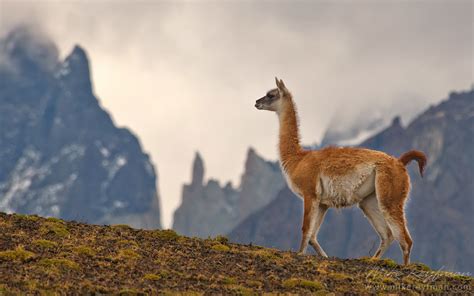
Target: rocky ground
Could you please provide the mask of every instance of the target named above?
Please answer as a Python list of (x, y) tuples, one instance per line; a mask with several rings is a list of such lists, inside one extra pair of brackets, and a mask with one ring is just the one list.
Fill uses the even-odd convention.
[(0, 213), (0, 295), (19, 294), (84, 294), (88, 293), (149, 294), (238, 294), (250, 295), (266, 293), (327, 294), (369, 294), (390, 293), (403, 294), (436, 293), (448, 294), (455, 293), (470, 294), (473, 290), (474, 278), (453, 273), (434, 271), (422, 264), (414, 264), (404, 267), (390, 260), (319, 258), (312, 256), (298, 256), (294, 253), (248, 245), (230, 244), (225, 237), (203, 239), (183, 237), (170, 230), (149, 231), (133, 229), (125, 225), (101, 226), (17, 214), (9, 215)]

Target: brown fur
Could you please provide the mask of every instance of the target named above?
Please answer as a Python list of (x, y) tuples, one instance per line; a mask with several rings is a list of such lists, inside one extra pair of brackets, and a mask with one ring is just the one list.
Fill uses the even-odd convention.
[(405, 166), (412, 160), (416, 160), (418, 163), (420, 175), (423, 177), (424, 171), (427, 161), (427, 159), (424, 153), (420, 151), (416, 150), (410, 150), (402, 155), (399, 159)]
[[(280, 161), (290, 187), (294, 192), (303, 198), (304, 204), (304, 213), (302, 230), (303, 234), (299, 253), (304, 253), (308, 242), (316, 249), (319, 254), (326, 255), (317, 242), (316, 235), (328, 206), (327, 204), (322, 204), (317, 189), (323, 187), (321, 183), (323, 178), (336, 182), (351, 181), (350, 176), (357, 176), (357, 169), (361, 167), (373, 168), (375, 175), (374, 192), (366, 196), (362, 196), (360, 203), (364, 213), (382, 216), (385, 221), (375, 220), (382, 243), (374, 257), (380, 257), (386, 249), (383, 245), (391, 242), (394, 236), (399, 242), (404, 256), (404, 263), (408, 264), (412, 241), (405, 222), (404, 205), (410, 189), (410, 182), (405, 165), (414, 159), (418, 162), (421, 175), (426, 164), (426, 157), (422, 152), (413, 150), (402, 155), (399, 159), (383, 152), (368, 149), (347, 147), (343, 148), (331, 147), (313, 151), (304, 150), (301, 146), (298, 130), (298, 119), (295, 105), (292, 97), (281, 80), (277, 80), (277, 86), (280, 94), (279, 105), (275, 105), (275, 99), (265, 97), (257, 101), (256, 107), (263, 110), (266, 104), (273, 104), (266, 110), (277, 111), (280, 120), (279, 147)], [(372, 195), (376, 194), (378, 208), (371, 212), (364, 209), (362, 203)], [(313, 230), (311, 225), (316, 225)]]

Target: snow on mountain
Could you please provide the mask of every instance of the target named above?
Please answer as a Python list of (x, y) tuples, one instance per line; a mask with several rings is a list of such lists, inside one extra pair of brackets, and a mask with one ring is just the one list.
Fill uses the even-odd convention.
[(129, 224), (136, 227), (153, 228), (160, 227), (160, 212), (155, 173), (149, 158), (143, 151), (138, 139), (127, 129), (116, 127), (108, 113), (101, 107), (93, 92), (87, 53), (77, 45), (64, 61), (59, 60), (57, 48), (51, 40), (30, 28), (20, 26), (0, 40), (0, 159), (0, 211), (25, 213), (79, 220), (91, 223), (107, 224), (114, 223)]

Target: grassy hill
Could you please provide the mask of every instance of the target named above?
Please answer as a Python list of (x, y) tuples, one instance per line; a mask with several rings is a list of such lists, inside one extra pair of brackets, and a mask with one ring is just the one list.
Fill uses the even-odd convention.
[(125, 225), (101, 226), (62, 221), (58, 219), (14, 214), (10, 215), (0, 213), (0, 294), (39, 292), (44, 295), (53, 292), (141, 294), (146, 293), (155, 294), (159, 291), (165, 294), (240, 294), (244, 295), (261, 294), (265, 292), (307, 294), (311, 293), (324, 295), (331, 292), (338, 294), (350, 292), (360, 294), (395, 293), (399, 294), (473, 292), (474, 278), (447, 272), (433, 271), (423, 264), (413, 264), (407, 267), (397, 265), (393, 260), (349, 259), (321, 259), (314, 256), (298, 256), (294, 253), (248, 245), (230, 244), (226, 238), (203, 239), (183, 237), (170, 230), (149, 231), (133, 229)]

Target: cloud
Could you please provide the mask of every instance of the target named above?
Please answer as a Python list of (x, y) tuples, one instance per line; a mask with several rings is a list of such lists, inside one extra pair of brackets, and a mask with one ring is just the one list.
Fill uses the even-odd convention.
[(472, 1), (413, 2), (393, 1), (382, 2), (364, 1), (308, 2), (200, 2), (182, 3), (153, 1), (132, 3), (81, 1), (65, 3), (53, 2), (4, 2), (0, 4), (0, 34), (20, 22), (33, 22), (49, 33), (58, 44), (64, 57), (77, 42), (87, 49), (90, 56), (96, 93), (119, 124), (128, 126), (140, 136), (146, 150), (150, 152), (159, 172), (159, 183), (165, 214), (165, 224), (169, 224), (173, 209), (180, 201), (180, 185), (189, 179), (191, 162), (195, 150), (200, 150), (206, 163), (207, 175), (223, 180), (232, 179), (237, 182), (242, 171), (246, 149), (251, 145), (268, 158), (276, 158), (277, 122), (273, 114), (255, 111), (253, 101), (273, 86), (273, 76), (282, 77), (294, 95), (300, 112), (302, 137), (305, 143), (318, 142), (330, 121), (345, 124), (359, 112), (369, 117), (380, 110), (390, 117), (401, 112), (405, 122), (426, 106), (445, 97), (450, 90), (467, 88), (473, 81), (473, 53)]

